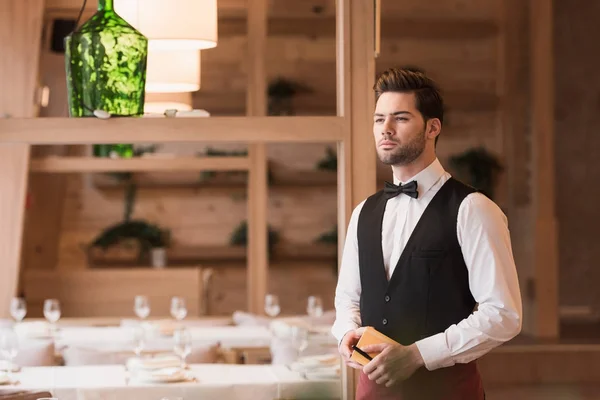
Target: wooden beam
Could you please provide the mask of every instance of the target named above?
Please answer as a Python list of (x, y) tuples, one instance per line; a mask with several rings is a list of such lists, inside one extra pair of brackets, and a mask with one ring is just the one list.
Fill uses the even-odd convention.
[[(361, 201), (376, 191), (376, 162), (375, 149), (372, 136), (366, 133), (372, 130), (371, 116), (374, 109), (374, 95), (372, 90), (375, 74), (375, 11), (374, 2), (361, 2), (346, 0), (337, 2), (337, 58), (338, 66), (337, 109), (338, 115), (343, 116), (350, 121), (346, 135), (346, 140), (338, 145), (338, 213), (338, 242), (340, 247), (339, 256), (343, 254), (341, 250), (346, 238), (346, 231), (353, 208)], [(356, 378), (355, 370), (348, 367), (342, 367), (342, 399), (346, 400), (355, 399)]]
[[(0, 121), (4, 122), (3, 117), (19, 118), (36, 116), (38, 109), (35, 95), (38, 85), (38, 72), (44, 1), (39, 0), (0, 1), (0, 47), (4, 55), (0, 58)], [(0, 185), (2, 192), (0, 199), (0, 219), (2, 226), (0, 233), (0, 276), (0, 317), (7, 317), (9, 313), (9, 305), (11, 297), (17, 294), (20, 267), (26, 196), (30, 146), (23, 143), (0, 143)]]
[[(247, 280), (248, 310), (253, 313), (264, 314), (264, 301), (268, 286), (269, 269), (267, 216), (268, 212), (268, 172), (266, 143), (254, 143), (249, 145), (250, 168), (248, 183), (248, 257)], [(268, 7), (267, 0), (248, 0), (248, 53), (246, 58), (247, 62), (248, 76), (247, 103), (247, 115), (251, 117), (265, 117), (267, 108), (266, 93), (266, 64), (267, 19)]]
[(125, 140), (129, 143), (215, 142), (280, 143), (288, 142), (305, 143), (337, 142), (344, 139), (344, 119), (336, 117), (212, 117), (208, 118), (118, 118), (107, 120), (100, 120), (93, 118), (42, 118), (20, 119), (0, 119), (0, 143), (59, 144), (77, 144), (120, 143)]
[(533, 160), (532, 199), (534, 225), (534, 268), (535, 290), (535, 336), (546, 338), (554, 338), (559, 336), (558, 291), (558, 261), (557, 222), (555, 206), (554, 115), (554, 66), (553, 39), (553, 0), (530, 0), (531, 61), (532, 141)]
[(506, 213), (508, 217), (514, 257), (518, 272), (523, 304), (523, 321), (522, 332), (527, 335), (535, 336), (535, 301), (530, 290), (534, 275), (531, 242), (533, 221), (530, 214), (531, 181), (530, 170), (531, 154), (529, 123), (529, 49), (522, 44), (529, 41), (528, 3), (519, 0), (507, 0), (500, 4), (500, 12), (502, 28), (499, 46), (499, 67), (498, 92), (501, 93), (499, 106), (501, 138), (503, 148), (506, 185)]
[(374, 1), (369, 2), (352, 2), (351, 15), (351, 105), (350, 115), (351, 119), (352, 164), (352, 207), (356, 207), (361, 201), (376, 192), (376, 163), (377, 159), (374, 141), (372, 134), (372, 117), (375, 107), (375, 102), (373, 88), (375, 81), (375, 47), (374, 28), (375, 18)]
[[(337, 105), (337, 115), (350, 121), (352, 108), (351, 35), (351, 9), (350, 0), (337, 0), (336, 15), (336, 35)], [(352, 175), (352, 125), (348, 123), (344, 132), (346, 141), (338, 143), (337, 149), (338, 165), (337, 171), (338, 175), (338, 271), (341, 266), (342, 255), (347, 233), (347, 228), (352, 212), (352, 186), (353, 182)], [(352, 368), (348, 367), (342, 362), (341, 368), (342, 374), (341, 380), (342, 400), (351, 400), (355, 398), (355, 389), (356, 385), (355, 376)]]
[[(452, 40), (483, 40), (496, 36), (498, 32), (498, 27), (495, 20), (476, 20), (470, 19), (454, 20), (425, 18), (421, 19), (394, 17), (382, 17), (381, 24), (381, 35), (386, 38), (393, 39)], [(297, 36), (320, 37), (334, 37), (336, 30), (336, 20), (332, 17), (316, 17), (293, 18), (287, 17), (270, 18), (268, 22), (268, 30), (269, 36)], [(219, 19), (219, 35), (221, 38), (246, 35), (247, 27), (245, 19), (228, 17)]]
[(127, 159), (116, 159), (93, 157), (64, 157), (50, 156), (31, 160), (30, 167), (31, 172), (56, 173), (79, 173), (102, 172), (141, 172), (160, 171), (165, 172), (188, 171), (241, 171), (249, 169), (249, 157), (175, 157), (142, 157)]

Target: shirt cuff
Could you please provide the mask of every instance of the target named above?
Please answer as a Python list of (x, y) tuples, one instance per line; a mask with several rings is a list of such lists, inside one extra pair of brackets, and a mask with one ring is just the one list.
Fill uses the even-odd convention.
[(349, 331), (357, 329), (360, 326), (351, 321), (347, 321), (341, 322), (343, 321), (336, 320), (331, 328), (331, 332), (338, 342), (338, 347), (341, 342), (343, 338)]
[(453, 366), (455, 363), (447, 346), (446, 343), (445, 333), (442, 332), (416, 342), (417, 347), (423, 359), (426, 368), (431, 371), (441, 368)]

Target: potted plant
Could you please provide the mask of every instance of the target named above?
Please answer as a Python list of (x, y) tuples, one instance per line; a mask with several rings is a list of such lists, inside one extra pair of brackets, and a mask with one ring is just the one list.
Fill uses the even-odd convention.
[[(247, 246), (248, 236), (248, 225), (246, 220), (244, 220), (235, 228), (230, 237), (229, 243), (233, 246)], [(268, 243), (269, 253), (272, 254), (274, 247), (279, 241), (279, 233), (273, 229), (268, 225)]]
[[(144, 220), (131, 220), (136, 200), (137, 188), (133, 174), (128, 172), (119, 172), (109, 174), (115, 179), (126, 184), (125, 192), (123, 221), (106, 228), (91, 242), (88, 248), (88, 255), (92, 254), (95, 249), (105, 251), (114, 246), (126, 247), (137, 247), (138, 251), (137, 260), (140, 264), (149, 261), (153, 267), (161, 268), (166, 266), (166, 250), (170, 241), (170, 232)], [(141, 156), (146, 153), (153, 153), (156, 149), (155, 145), (136, 149), (135, 156)]]
[(111, 226), (102, 231), (89, 245), (89, 250), (99, 249), (105, 251), (114, 246), (130, 246), (134, 244), (139, 248), (137, 263), (142, 263), (146, 260), (150, 260), (153, 267), (162, 267), (166, 266), (166, 249), (170, 240), (170, 231), (162, 229), (158, 226), (143, 220), (126, 220)]
[(268, 86), (268, 115), (276, 116), (289, 115), (294, 115), (293, 102), (293, 97), (300, 93), (309, 93), (310, 89), (304, 85), (297, 83), (285, 78), (280, 77), (272, 81)]
[(456, 171), (458, 176), (466, 183), (470, 185), (488, 197), (493, 200), (499, 174), (504, 170), (497, 157), (482, 147), (467, 150), (461, 154), (450, 157), (450, 164)]

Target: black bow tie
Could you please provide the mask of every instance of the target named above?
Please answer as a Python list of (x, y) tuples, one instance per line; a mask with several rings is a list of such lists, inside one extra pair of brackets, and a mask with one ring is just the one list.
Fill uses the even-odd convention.
[(403, 185), (396, 185), (392, 183), (386, 181), (385, 184), (384, 191), (388, 196), (388, 198), (391, 198), (403, 193), (411, 197), (416, 199), (418, 197), (417, 186), (417, 181), (412, 181)]

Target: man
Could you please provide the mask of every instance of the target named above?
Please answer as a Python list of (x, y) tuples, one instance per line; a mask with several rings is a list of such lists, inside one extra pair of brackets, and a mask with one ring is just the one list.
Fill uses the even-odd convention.
[[(435, 146), (443, 124), (443, 101), (436, 84), (423, 73), (415, 70), (390, 69), (380, 76), (374, 88), (377, 99), (373, 128), (377, 153), (382, 162), (392, 166), (395, 184), (386, 183), (386, 188), (369, 197), (355, 208), (349, 224), (335, 300), (336, 320), (331, 332), (340, 340), (339, 350), (347, 365), (361, 370), (356, 399), (449, 400), (479, 400), (485, 397), (475, 360), (520, 332), (522, 321), (522, 307), (517, 275), (512, 253), (506, 217), (490, 199), (452, 178), (444, 169), (436, 157)], [(364, 368), (350, 360), (353, 345), (357, 343), (365, 326), (372, 326), (401, 345), (372, 345), (361, 350), (378, 354)]]

